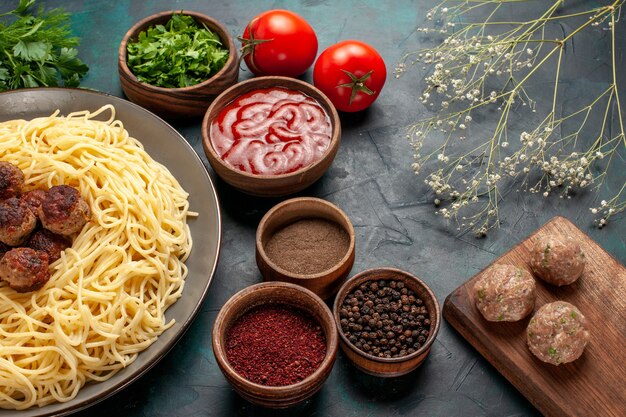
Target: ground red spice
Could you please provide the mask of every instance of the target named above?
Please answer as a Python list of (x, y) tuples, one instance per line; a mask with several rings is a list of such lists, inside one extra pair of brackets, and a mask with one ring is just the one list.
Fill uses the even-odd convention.
[(236, 372), (250, 381), (267, 386), (282, 386), (294, 384), (304, 379), (315, 371), (321, 364), (326, 354), (326, 339), (321, 327), (307, 312), (282, 304), (267, 304), (255, 308), (240, 317), (227, 332), (225, 340), (227, 359)]

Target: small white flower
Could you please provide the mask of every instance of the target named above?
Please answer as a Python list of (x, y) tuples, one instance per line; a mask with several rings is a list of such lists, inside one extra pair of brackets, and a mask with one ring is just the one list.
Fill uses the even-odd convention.
[(458, 127), (462, 130), (466, 129), (466, 125), (461, 123)]
[(606, 200), (602, 200), (601, 202), (601, 206), (604, 207), (608, 204), (607, 203)]
[(527, 48), (526, 51), (527, 54), (529, 55), (533, 55), (533, 51), (534, 52), (531, 48)]
[(435, 199), (434, 202), (435, 205), (439, 205), (441, 203), (440, 199)]
[(597, 151), (595, 155), (596, 155), (597, 158), (602, 159), (603, 159), (604, 155), (602, 152), (598, 151)]
[(589, 210), (593, 213), (591, 214), (597, 214), (598, 212), (599, 211), (595, 208), (592, 208)]
[(509, 145), (509, 143), (505, 141), (506, 142), (502, 142), (502, 145), (501, 143), (502, 148), (507, 148)]
[(548, 197), (549, 195), (549, 191), (548, 193), (547, 191), (543, 193), (543, 197)]
[(442, 13), (446, 13), (448, 12), (448, 8), (446, 7), (445, 7), (441, 9)]
[(601, 225), (605, 225), (606, 224), (606, 220), (605, 219), (601, 219), (600, 222)]

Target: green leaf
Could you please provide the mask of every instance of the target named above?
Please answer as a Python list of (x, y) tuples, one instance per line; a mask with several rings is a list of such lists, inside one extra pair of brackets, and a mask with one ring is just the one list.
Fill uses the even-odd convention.
[(73, 88), (78, 87), (80, 83), (80, 79), (77, 73), (73, 73), (69, 78), (65, 79), (64, 80), (64, 86)]
[(44, 20), (41, 20), (32, 27), (29, 31), (24, 34), (19, 37), (21, 38), (26, 38), (35, 34), (44, 23)]
[(47, 12), (41, 6), (35, 15), (28, 14), (28, 9), (36, 2), (32, 0), (21, 0), (18, 7), (12, 12), (0, 16), (3, 21), (0, 24), (0, 90), (28, 87), (47, 86), (59, 85), (60, 79), (76, 84), (87, 72), (88, 68), (78, 57), (75, 47), (78, 43), (78, 38), (72, 36), (69, 27), (69, 15), (60, 9), (54, 9)]
[(49, 44), (40, 41), (32, 42), (24, 42), (20, 39), (13, 48), (14, 56), (24, 59), (26, 61), (39, 61), (44, 59), (48, 54)]
[(57, 66), (60, 72), (63, 79), (68, 79), (75, 75), (82, 77), (86, 74), (88, 70), (88, 66), (84, 64), (81, 60), (77, 58), (78, 51), (73, 48), (62, 48), (57, 61)]
[(29, 74), (25, 74), (21, 76), (21, 77), (24, 87), (31, 88), (38, 87), (39, 85), (35, 78), (34, 78)]
[(35, 0), (20, 0), (20, 2), (18, 6), (14, 11), (15, 14), (21, 14), (25, 13), (27, 9), (31, 7), (35, 2)]

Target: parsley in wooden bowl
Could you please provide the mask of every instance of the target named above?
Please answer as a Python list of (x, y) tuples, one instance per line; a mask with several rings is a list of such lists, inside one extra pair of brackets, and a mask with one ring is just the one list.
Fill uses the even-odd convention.
[(237, 82), (239, 70), (237, 52), (233, 39), (223, 25), (209, 16), (194, 12), (186, 11), (182, 12), (166, 11), (148, 17), (140, 21), (129, 30), (120, 44), (118, 66), (122, 88), (128, 99), (168, 119), (177, 119), (200, 116), (204, 114), (210, 103), (225, 89)]

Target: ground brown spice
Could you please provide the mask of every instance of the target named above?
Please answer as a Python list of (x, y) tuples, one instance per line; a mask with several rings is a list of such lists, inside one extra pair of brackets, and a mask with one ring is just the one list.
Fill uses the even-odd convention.
[(283, 269), (293, 273), (308, 275), (319, 273), (328, 270), (337, 264), (347, 253), (349, 246), (349, 236), (345, 229), (335, 222), (320, 218), (307, 218), (296, 221), (277, 231), (267, 242), (264, 249), (270, 260)]

